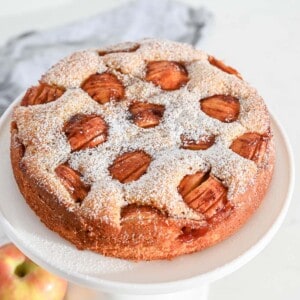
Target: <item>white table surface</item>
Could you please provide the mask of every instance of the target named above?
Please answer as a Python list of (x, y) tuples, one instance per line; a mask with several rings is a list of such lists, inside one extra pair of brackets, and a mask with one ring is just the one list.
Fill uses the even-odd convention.
[[(186, 0), (185, 2), (195, 5), (204, 5), (214, 13), (214, 24), (201, 45), (204, 50), (224, 60), (238, 69), (246, 80), (256, 87), (265, 100), (270, 110), (282, 124), (288, 135), (294, 152), (296, 168), (296, 182), (294, 195), (288, 215), (281, 229), (269, 246), (257, 257), (247, 265), (233, 274), (211, 285), (210, 300), (245, 299), (300, 300), (300, 203), (296, 197), (300, 192), (300, 180), (298, 176), (300, 145), (300, 96), (296, 88), (300, 85), (300, 1), (294, 0), (261, 1), (257, 0), (240, 1), (234, 0)], [(108, 1), (96, 0), (51, 0), (46, 1), (34, 0), (0, 0), (0, 45), (13, 36), (25, 31), (50, 28), (89, 16), (127, 2), (127, 0), (112, 0)]]

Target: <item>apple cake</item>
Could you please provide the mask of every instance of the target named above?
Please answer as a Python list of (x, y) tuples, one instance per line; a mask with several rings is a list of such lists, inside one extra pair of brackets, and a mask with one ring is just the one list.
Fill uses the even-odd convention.
[(136, 260), (167, 259), (201, 250), (222, 241), (241, 228), (262, 202), (271, 181), (275, 158), (274, 144), (269, 114), (263, 100), (254, 88), (250, 87), (236, 70), (213, 57), (186, 44), (156, 39), (144, 39), (135, 43), (127, 42), (104, 48), (79, 51), (61, 60), (44, 74), (36, 85), (29, 88), (14, 111), (11, 126), (11, 158), (14, 175), (20, 190), (28, 204), (45, 225), (81, 249), (88, 249), (107, 256)]

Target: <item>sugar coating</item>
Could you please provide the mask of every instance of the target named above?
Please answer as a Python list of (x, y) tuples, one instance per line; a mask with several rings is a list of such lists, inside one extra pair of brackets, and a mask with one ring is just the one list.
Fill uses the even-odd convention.
[[(243, 158), (229, 149), (233, 140), (246, 132), (253, 131), (262, 134), (268, 130), (269, 118), (264, 102), (257, 92), (244, 81), (213, 66), (208, 62), (206, 54), (200, 50), (195, 50), (189, 45), (154, 39), (145, 39), (138, 42), (139, 48), (133, 52), (117, 52), (99, 56), (96, 50), (90, 50), (78, 52), (62, 60), (54, 66), (42, 77), (42, 81), (64, 87), (66, 91), (60, 98), (47, 104), (16, 108), (14, 115), (18, 128), (18, 138), (25, 145), (26, 150), (23, 162), (41, 184), (49, 189), (71, 210), (76, 209), (80, 213), (90, 218), (101, 218), (103, 221), (119, 225), (121, 208), (129, 204), (150, 205), (175, 218), (203, 219), (202, 215), (188, 207), (179, 194), (177, 188), (182, 178), (187, 174), (192, 174), (198, 171), (209, 171), (228, 187), (228, 199), (233, 200), (238, 195), (246, 191), (250, 181), (256, 176), (257, 167), (254, 162)], [(63, 130), (64, 123), (77, 113), (101, 115), (108, 125), (108, 138), (106, 142), (94, 148), (71, 153), (71, 149)], [(186, 86), (174, 91), (163, 91), (158, 87), (144, 80), (146, 63), (155, 60), (170, 60), (184, 63), (189, 74), (189, 81)], [(99, 104), (79, 87), (91, 74), (106, 72), (115, 74), (123, 82), (126, 98), (119, 102), (112, 101), (103, 105)], [(147, 172), (136, 181), (124, 184), (112, 178), (108, 170), (114, 159), (123, 153), (136, 150), (143, 150), (151, 156), (152, 160)], [(232, 95), (240, 100), (240, 113), (237, 121), (230, 123), (224, 123), (208, 116), (200, 109), (200, 99), (219, 94)], [(85, 182), (91, 185), (91, 190), (80, 206), (74, 202), (55, 174), (55, 167), (67, 161), (74, 170), (81, 172)], [(164, 105), (165, 109), (163, 117), (159, 125), (153, 128), (144, 129), (137, 126), (130, 120), (129, 105), (135, 100)], [(214, 145), (208, 149), (195, 151), (182, 149), (181, 136), (197, 140), (202, 136), (216, 136)], [(133, 45), (125, 43), (101, 51), (120, 51)]]
[(55, 85), (62, 87), (68, 88), (72, 88), (80, 86), (84, 79), (86, 79), (89, 75), (97, 72), (101, 73), (106, 70), (106, 66), (100, 58), (97, 51), (89, 50), (85, 50), (87, 51), (76, 52), (67, 57), (63, 59), (51, 68), (47, 73), (42, 76), (42, 81)]

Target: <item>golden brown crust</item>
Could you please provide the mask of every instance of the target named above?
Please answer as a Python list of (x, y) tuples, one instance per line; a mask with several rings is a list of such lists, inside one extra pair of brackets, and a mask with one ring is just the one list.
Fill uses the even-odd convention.
[(121, 215), (121, 221), (119, 229), (113, 226), (94, 219), (84, 219), (74, 211), (70, 211), (65, 207), (50, 193), (39, 185), (22, 166), (21, 161), (23, 153), (23, 146), (18, 141), (16, 135), (16, 129), (12, 128), (12, 138), (11, 159), (15, 177), (21, 192), (29, 205), (35, 212), (46, 226), (71, 242), (79, 249), (89, 249), (107, 256), (111, 256), (139, 261), (140, 260), (170, 259), (179, 255), (191, 253), (207, 248), (227, 238), (240, 229), (252, 215), (261, 203), (268, 189), (272, 176), (275, 159), (275, 153), (273, 144), (269, 143), (263, 166), (259, 168), (255, 181), (244, 194), (239, 195), (238, 204), (230, 209), (229, 213), (224, 212), (214, 218), (207, 224), (198, 221), (170, 218), (155, 209), (145, 206), (130, 205), (124, 208)]
[(27, 202), (46, 226), (74, 244), (80, 249), (89, 249), (108, 256), (137, 260), (167, 259), (206, 248), (230, 236), (245, 223), (262, 201), (271, 180), (275, 156), (269, 116), (263, 100), (254, 89), (239, 77), (237, 72), (216, 60), (212, 61), (208, 55), (187, 45), (168, 41), (145, 39), (136, 44), (128, 43), (101, 50), (88, 50), (75, 53), (59, 62), (43, 75), (35, 94), (29, 89), (32, 100), (15, 108), (11, 129), (11, 160), (15, 177), (21, 191)]

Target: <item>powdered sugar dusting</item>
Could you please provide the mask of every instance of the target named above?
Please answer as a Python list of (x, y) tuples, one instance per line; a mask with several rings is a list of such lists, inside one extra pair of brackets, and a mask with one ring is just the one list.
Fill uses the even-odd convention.
[[(194, 49), (190, 46), (173, 42), (150, 39), (139, 41), (139, 47), (133, 52), (118, 52), (99, 56), (97, 51), (86, 51), (78, 52), (64, 59), (52, 68), (42, 77), (42, 81), (65, 87), (66, 91), (60, 98), (51, 103), (17, 108), (14, 113), (14, 119), (17, 123), (19, 132), (18, 137), (27, 149), (23, 161), (24, 165), (32, 169), (41, 183), (52, 187), (52, 192), (72, 210), (75, 206), (70, 196), (55, 175), (54, 170), (58, 165), (67, 161), (71, 167), (80, 172), (84, 181), (91, 185), (91, 190), (80, 207), (76, 207), (80, 213), (93, 218), (98, 218), (119, 225), (121, 207), (131, 203), (150, 205), (174, 217), (201, 220), (203, 216), (188, 207), (178, 193), (177, 188), (182, 178), (187, 174), (208, 170), (228, 187), (228, 197), (231, 201), (239, 194), (244, 192), (249, 184), (250, 179), (255, 177), (257, 170), (256, 164), (232, 152), (229, 148), (235, 138), (248, 131), (263, 133), (267, 131), (269, 126), (269, 118), (263, 101), (256, 91), (245, 82), (210, 65), (204, 52)], [(70, 147), (62, 129), (65, 122), (77, 113), (99, 114), (108, 125), (108, 140), (94, 148), (71, 153)], [(178, 61), (184, 64), (189, 74), (189, 81), (186, 86), (174, 91), (163, 91), (158, 87), (144, 80), (146, 63), (153, 60), (169, 60)], [(106, 71), (113, 73), (124, 83), (126, 99), (119, 102), (110, 102), (103, 105), (99, 104), (79, 87), (88, 76)], [(139, 180), (125, 184), (113, 179), (108, 170), (114, 159), (123, 153), (136, 150), (143, 150), (151, 156), (152, 160), (147, 172)], [(241, 108), (238, 120), (232, 123), (224, 123), (205, 114), (200, 108), (200, 99), (218, 94), (230, 95), (239, 98)], [(131, 121), (128, 106), (135, 100), (164, 105), (165, 109), (163, 117), (159, 125), (152, 128), (144, 129), (137, 126)], [(216, 136), (215, 144), (207, 150), (192, 151), (182, 149), (182, 135), (189, 139), (197, 140), (206, 136)], [(110, 50), (121, 51), (130, 45), (122, 44)]]
[(89, 50), (89, 51), (76, 52), (68, 57), (64, 58), (50, 69), (46, 74), (42, 76), (42, 81), (51, 84), (68, 88), (73, 88), (80, 87), (81, 83), (87, 78), (91, 75), (97, 72), (101, 73), (105, 71), (106, 67), (100, 58), (96, 51)]
[(140, 46), (135, 52), (121, 53), (112, 53), (105, 56), (103, 58), (105, 64), (112, 68), (120, 69), (123, 73), (142, 78), (145, 74), (145, 67), (147, 61), (153, 61), (164, 60), (184, 62), (191, 62), (197, 60), (202, 60), (207, 58), (207, 56), (204, 52), (195, 50), (193, 47), (187, 44), (182, 44), (170, 41), (165, 40), (149, 39), (144, 39), (139, 42)]

